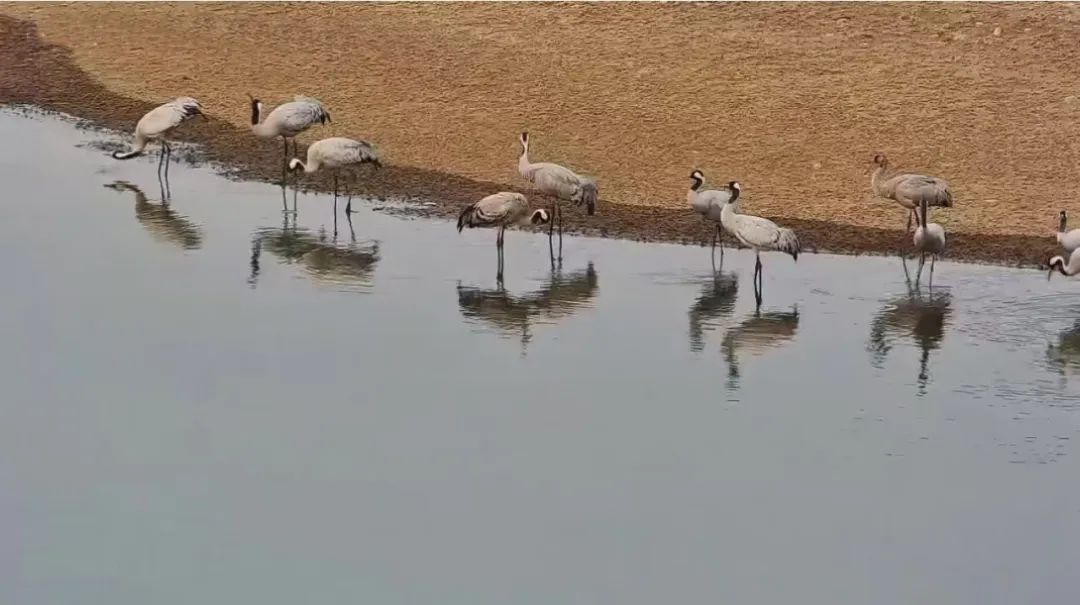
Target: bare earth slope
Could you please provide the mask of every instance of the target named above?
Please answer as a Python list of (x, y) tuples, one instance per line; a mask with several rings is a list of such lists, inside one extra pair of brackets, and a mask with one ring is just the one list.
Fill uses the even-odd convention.
[[(957, 206), (936, 216), (971, 256), (1032, 260), (1045, 251), (1060, 208), (1079, 209), (1071, 170), (1080, 160), (1080, 67), (1080, 5), (1060, 4), (317, 4), (0, 4), (4, 50), (26, 55), (30, 36), (61, 48), (69, 61), (106, 92), (148, 105), (181, 94), (194, 95), (239, 138), (248, 119), (245, 92), (255, 93), (271, 105), (300, 93), (317, 96), (329, 106), (335, 122), (304, 137), (304, 141), (340, 133), (376, 140), (392, 164), (495, 184), (518, 184), (516, 133), (528, 129), (534, 137), (533, 158), (565, 163), (600, 179), (602, 201), (651, 207), (622, 211), (645, 229), (653, 216), (675, 221), (661, 209), (684, 210), (687, 174), (698, 166), (716, 183), (735, 178), (744, 183), (745, 211), (791, 221), (814, 231), (815, 244), (854, 251), (896, 248), (905, 215), (897, 206), (873, 199), (869, 187), (870, 159), (875, 151), (886, 151), (896, 167), (945, 176), (955, 187)], [(0, 100), (32, 101), (48, 87), (53, 107), (66, 90), (55, 81), (28, 86), (17, 78), (46, 78), (41, 68), (58, 50), (23, 60), (23, 72), (1, 76)], [(1045, 238), (1013, 239), (996, 253), (978, 253), (974, 233)], [(836, 245), (825, 221), (839, 222), (848, 236), (867, 241)], [(281, 148), (248, 138), (236, 139), (270, 157)], [(100, 118), (105, 108), (67, 107), (68, 112)]]

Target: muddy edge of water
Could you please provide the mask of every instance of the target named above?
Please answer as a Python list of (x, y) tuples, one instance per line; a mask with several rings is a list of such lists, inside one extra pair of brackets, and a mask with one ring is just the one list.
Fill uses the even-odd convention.
[[(0, 15), (0, 103), (27, 104), (85, 119), (101, 127), (129, 133), (134, 123), (154, 105), (115, 94), (77, 67), (68, 48), (45, 43), (32, 23)], [(500, 190), (523, 191), (538, 205), (550, 205), (552, 200), (518, 184), (475, 181), (447, 173), (391, 164), (380, 171), (364, 170), (356, 181), (356, 194), (383, 199), (399, 199), (429, 203), (423, 214), (439, 218), (453, 218), (463, 205)], [(655, 242), (707, 245), (713, 231), (692, 211), (652, 206), (620, 204), (601, 197), (597, 215), (590, 217), (570, 206), (564, 213), (567, 233)], [(221, 167), (224, 173), (233, 178), (278, 183), (280, 178), (282, 146), (278, 141), (259, 141), (250, 132), (214, 118), (191, 121), (176, 133), (175, 140), (200, 144), (201, 154), (181, 156), (191, 163), (211, 163)], [(770, 216), (778, 222), (798, 231), (805, 251), (856, 254), (892, 254), (911, 247), (909, 236), (899, 229), (871, 229), (833, 222)], [(948, 259), (1016, 266), (1041, 266), (1056, 249), (1052, 237), (965, 233), (949, 233)], [(330, 173), (300, 176), (302, 189), (330, 192)], [(238, 91), (238, 103), (245, 102), (244, 91)], [(897, 208), (897, 224), (903, 221), (902, 210)], [(197, 70), (197, 58), (188, 67)], [(189, 95), (198, 91), (178, 91)]]

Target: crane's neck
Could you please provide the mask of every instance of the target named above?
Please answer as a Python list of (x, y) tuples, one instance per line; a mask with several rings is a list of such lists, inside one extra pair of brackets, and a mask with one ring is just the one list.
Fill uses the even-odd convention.
[(116, 159), (129, 159), (142, 154), (145, 149), (149, 139), (140, 133), (136, 133), (131, 148), (125, 152), (117, 151), (112, 154), (112, 157)]
[(528, 156), (528, 139), (521, 141), (522, 150), (519, 159), (519, 171), (524, 177), (528, 178), (528, 175), (531, 171), (531, 163)]
[(920, 208), (919, 217), (920, 223), (924, 230), (927, 228), (928, 203), (925, 197), (923, 197), (920, 203)]
[(306, 163), (298, 158), (292, 159), (289, 164), (289, 168), (292, 170), (302, 169), (306, 173), (311, 173), (315, 172), (320, 168), (321, 164), (320, 159), (311, 157), (310, 150), (309, 148), (308, 160)]
[(273, 137), (279, 134), (268, 128), (266, 123), (262, 121), (263, 117), (263, 104), (259, 101), (253, 100), (251, 104), (251, 127), (254, 134), (261, 137)]
[(1073, 276), (1080, 272), (1080, 262), (1071, 262), (1075, 259), (1070, 256), (1070, 261), (1067, 266), (1064, 256), (1055, 256), (1050, 262), (1052, 269), (1057, 269), (1062, 275), (1069, 276)]
[(883, 162), (875, 167), (874, 172), (873, 170), (871, 180), (872, 188), (876, 194), (879, 193), (881, 181), (883, 180), (887, 169), (887, 164)]
[(1063, 211), (1060, 217), (1059, 229), (1059, 233), (1065, 233), (1067, 228), (1067, 216)]
[(721, 224), (726, 227), (730, 227), (733, 220), (736, 214), (734, 207), (735, 200), (737, 199), (737, 191), (728, 202), (729, 203), (724, 204), (721, 210)]

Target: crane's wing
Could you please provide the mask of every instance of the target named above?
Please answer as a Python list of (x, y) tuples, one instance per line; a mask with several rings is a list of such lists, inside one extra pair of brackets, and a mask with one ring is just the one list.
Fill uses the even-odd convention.
[(278, 106), (270, 115), (280, 114), (281, 125), (288, 131), (300, 132), (316, 124), (324, 124), (330, 121), (330, 117), (321, 103), (314, 99), (306, 98), (305, 99), (286, 103)]
[(569, 169), (560, 165), (546, 162), (542, 163), (532, 164), (531, 171), (527, 177), (536, 187), (545, 192), (556, 196), (562, 199), (570, 199), (578, 190), (584, 179)]
[(780, 227), (768, 219), (747, 215), (736, 215), (735, 235), (746, 245), (763, 249), (769, 249), (781, 251), (790, 254), (796, 258), (801, 251), (801, 246), (797, 236), (793, 230)]
[(379, 156), (373, 145), (363, 140), (359, 140), (345, 139), (343, 146), (344, 155), (348, 162), (353, 163), (360, 163), (369, 162), (377, 165), (381, 165)]
[(500, 192), (486, 197), (475, 203), (465, 208), (459, 216), (458, 225), (459, 232), (463, 227), (475, 227), (486, 226), (503, 223), (511, 219), (512, 215), (519, 214), (528, 208), (528, 203), (523, 194), (512, 192)]
[(201, 114), (201, 106), (195, 99), (188, 97), (182, 97), (161, 105), (144, 115), (136, 126), (136, 131), (150, 137), (160, 135), (184, 122)]
[(296, 95), (294, 98), (294, 102), (301, 103), (311, 106), (313, 111), (318, 115), (318, 120), (322, 123), (331, 122), (330, 115), (323, 104), (318, 100), (312, 97), (301, 95)]
[(895, 183), (894, 194), (918, 202), (925, 198), (929, 206), (952, 206), (952, 193), (947, 182), (941, 178), (915, 174), (904, 174), (893, 177)]

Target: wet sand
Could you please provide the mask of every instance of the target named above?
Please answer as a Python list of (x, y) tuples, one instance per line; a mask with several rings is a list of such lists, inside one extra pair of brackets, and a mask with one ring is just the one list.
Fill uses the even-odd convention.
[[(258, 5), (6, 5), (0, 10), (0, 101), (29, 103), (89, 119), (106, 127), (128, 130), (144, 111), (177, 94), (198, 95), (212, 118), (185, 129), (180, 138), (201, 143), (206, 159), (226, 167), (239, 178), (277, 179), (281, 144), (258, 141), (248, 131), (245, 93), (257, 94), (271, 106), (300, 92), (320, 97), (330, 107), (334, 123), (302, 136), (301, 143), (333, 134), (370, 138), (384, 150), (390, 167), (363, 180), (363, 194), (436, 202), (431, 212), (444, 217), (493, 190), (523, 188), (516, 174), (516, 132), (527, 129), (534, 134), (534, 159), (559, 161), (599, 177), (602, 203), (595, 218), (567, 211), (567, 228), (584, 234), (654, 241), (704, 243), (712, 232), (685, 207), (686, 174), (702, 167), (715, 183), (737, 178), (745, 185), (745, 211), (767, 216), (799, 230), (805, 249), (860, 253), (892, 252), (908, 245), (902, 209), (871, 196), (868, 161), (876, 150), (887, 151), (896, 166), (946, 176), (956, 191), (957, 207), (934, 215), (950, 231), (950, 258), (1010, 264), (1038, 264), (1052, 251), (1057, 210), (1072, 207), (1069, 171), (1080, 159), (1076, 63), (1077, 10), (1072, 5), (627, 5)], [(326, 178), (305, 178), (307, 186), (326, 188)]]

